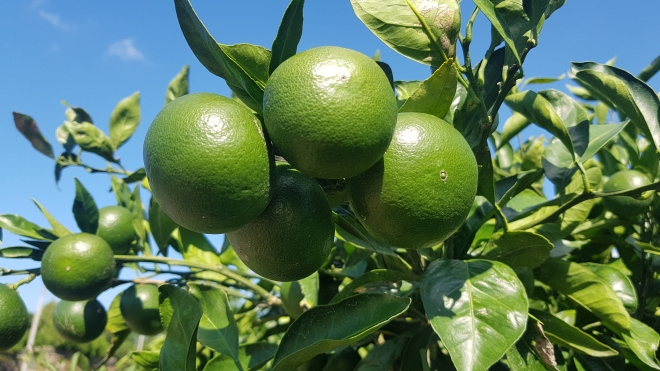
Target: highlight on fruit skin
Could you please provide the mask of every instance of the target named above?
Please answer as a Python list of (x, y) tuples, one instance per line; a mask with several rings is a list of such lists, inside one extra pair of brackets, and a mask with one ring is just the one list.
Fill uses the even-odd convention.
[(430, 247), (441, 243), (458, 229), (466, 218), (473, 204), (476, 195), (478, 179), (477, 163), (470, 147), (461, 134), (450, 124), (432, 115), (421, 113), (399, 113), (393, 141), (381, 160), (365, 172), (346, 181), (350, 196), (350, 206), (359, 221), (374, 238), (393, 246), (412, 249)]
[(92, 300), (76, 301), (68, 301), (62, 300), (56, 304), (53, 314), (53, 323), (55, 328), (60, 335), (70, 341), (78, 343), (83, 343), (92, 341), (100, 336), (103, 332), (107, 323), (107, 313), (105, 309), (97, 299)]
[(389, 79), (375, 61), (363, 54), (353, 50), (332, 46), (325, 46), (307, 50), (292, 56), (277, 67), (270, 77), (264, 90), (263, 107), (264, 124), (275, 147), (290, 164), (304, 174), (315, 178), (338, 179), (354, 176), (366, 170), (380, 159), (392, 138), (398, 106)]
[(99, 213), (98, 228), (96, 234), (105, 240), (110, 245), (115, 255), (123, 255), (128, 253), (137, 239), (133, 224), (132, 213), (127, 208), (120, 206), (107, 206), (99, 209)]
[[(618, 216), (624, 218), (634, 218), (647, 211), (653, 202), (654, 191), (649, 190), (635, 197), (627, 196), (617, 196), (603, 197), (602, 202), (606, 209)], [(651, 184), (651, 180), (646, 174), (636, 170), (621, 170), (611, 176), (603, 186), (603, 192), (609, 192), (622, 191), (640, 187)]]
[(167, 104), (154, 119), (146, 135), (143, 148), (143, 155), (145, 170), (154, 198), (165, 213), (178, 224), (195, 232), (217, 234), (235, 230), (258, 216), (267, 206), (271, 196), (271, 173), (274, 161), (269, 142), (259, 120), (247, 107), (232, 99), (211, 93), (193, 93), (181, 97)]
[(25, 304), (17, 291), (4, 284), (0, 284), (0, 352), (9, 349), (20, 342), (24, 335), (27, 331), (29, 326), (29, 315)]
[(324, 191), (316, 181), (285, 164), (278, 164), (272, 200), (264, 212), (256, 219), (235, 231), (226, 234), (238, 257), (254, 272), (268, 279), (279, 281), (294, 281), (307, 277), (322, 267), (333, 245), (335, 229), (331, 209)]

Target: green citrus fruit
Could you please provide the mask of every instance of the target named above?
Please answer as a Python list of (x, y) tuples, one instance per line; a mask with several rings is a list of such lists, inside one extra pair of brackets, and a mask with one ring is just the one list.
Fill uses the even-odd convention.
[[(647, 211), (653, 200), (654, 191), (647, 191), (635, 197), (623, 196), (603, 197), (602, 201), (606, 208), (617, 216), (625, 218), (635, 217)], [(612, 175), (603, 187), (603, 192), (609, 192), (622, 191), (647, 185), (652, 182), (647, 175), (641, 172), (634, 170), (622, 170)]]
[(347, 180), (351, 200), (350, 204), (360, 222), (377, 239), (389, 244), (404, 248), (421, 248), (439, 244), (456, 231), (468, 215), (476, 195), (478, 172), (476, 161), (470, 147), (461, 134), (448, 123), (432, 115), (421, 113), (400, 113), (393, 140), (382, 160), (364, 173)]
[(293, 281), (305, 278), (320, 268), (329, 254), (334, 238), (334, 224), (329, 203), (322, 189), (316, 181), (285, 165), (277, 166), (273, 198), (264, 212), (256, 219), (237, 230), (226, 234), (240, 259), (253, 271), (269, 279), (280, 281)]
[(131, 330), (139, 334), (146, 335), (155, 335), (163, 331), (159, 309), (159, 291), (157, 286), (152, 284), (139, 284), (137, 285), (132, 285), (121, 294), (120, 305), (120, 310), (123, 318)]
[(196, 93), (183, 96), (167, 104), (156, 117), (146, 135), (143, 152), (146, 173), (154, 196), (165, 213), (181, 226), (200, 233), (224, 233), (238, 228), (258, 216), (266, 207), (270, 199), (271, 169), (273, 158), (259, 120), (243, 105), (231, 99), (211, 93)]
[(263, 104), (264, 124), (276, 148), (289, 163), (304, 174), (317, 178), (336, 179), (354, 176), (366, 170), (381, 158), (391, 140), (396, 120), (397, 106), (393, 91), (385, 74), (375, 61), (359, 52), (338, 47), (318, 47), (298, 54), (286, 60), (271, 75), (265, 88)]
[(74, 301), (88, 300), (94, 298), (108, 287), (115, 275), (115, 261), (113, 251), (106, 241), (99, 236), (87, 233), (79, 233), (63, 236), (48, 246), (42, 258), (41, 269), (41, 274), (44, 284), (54, 295), (63, 300)]
[(59, 334), (66, 339), (70, 341), (80, 343), (89, 342), (100, 336), (103, 332), (107, 323), (107, 312), (98, 300), (94, 299), (93, 300), (75, 301), (68, 301), (62, 300), (56, 306), (53, 313), (53, 324)]
[(16, 290), (10, 288), (4, 284), (0, 284), (0, 351), (6, 350), (17, 344), (22, 338), (26, 332), (29, 326), (29, 318), (26, 306)]
[(136, 236), (132, 219), (132, 214), (127, 208), (120, 206), (107, 206), (99, 210), (98, 228), (96, 234), (105, 240), (110, 246), (115, 254), (120, 255), (128, 253), (136, 240)]

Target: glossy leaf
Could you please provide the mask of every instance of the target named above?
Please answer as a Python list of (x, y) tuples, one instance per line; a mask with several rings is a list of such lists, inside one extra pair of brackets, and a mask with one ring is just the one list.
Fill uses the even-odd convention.
[(13, 117), (16, 128), (32, 145), (36, 149), (43, 154), (49, 157), (54, 158), (52, 147), (42, 134), (35, 120), (31, 117), (17, 112), (13, 112)]
[(160, 295), (159, 300), (161, 311), (161, 318), (165, 317), (164, 325), (167, 324), (166, 328), (167, 336), (161, 349), (160, 364), (160, 369), (165, 370), (196, 371), (196, 342), (198, 326), (202, 313), (202, 309), (193, 296), (189, 294), (184, 290), (168, 284), (159, 286)]
[(94, 153), (111, 162), (118, 162), (114, 157), (114, 148), (111, 141), (99, 128), (88, 122), (77, 123), (70, 121), (66, 121), (64, 125), (69, 133), (73, 136), (74, 141), (79, 145), (81, 149), (87, 152)]
[(430, 369), (429, 360), (430, 362), (429, 344), (433, 339), (437, 339), (432, 327), (427, 325), (418, 330), (410, 339), (407, 344), (401, 357), (401, 364), (406, 366), (406, 371), (422, 371)]
[(178, 226), (171, 218), (164, 213), (156, 200), (152, 196), (149, 212), (149, 223), (152, 235), (160, 251), (165, 253), (170, 242), (172, 233)]
[[(535, 320), (530, 319), (523, 335), (514, 345), (507, 350), (506, 355), (507, 363), (511, 371), (543, 371), (552, 370), (557, 371), (557, 363), (553, 353), (554, 349), (552, 345), (542, 332), (540, 333)], [(546, 350), (551, 350), (551, 352), (546, 352)]]
[(354, 371), (368, 371), (391, 370), (395, 360), (401, 356), (412, 334), (402, 334), (390, 339), (389, 339), (383, 343), (373, 347), (361, 361), (357, 365), (354, 369)]
[(118, 205), (128, 208), (130, 210), (133, 208), (132, 193), (130, 189), (126, 183), (121, 179), (111, 174), (111, 187), (117, 201)]
[(141, 116), (141, 112), (139, 103), (140, 99), (140, 92), (135, 92), (135, 93), (121, 100), (114, 109), (110, 118), (110, 138), (112, 145), (115, 150), (118, 148), (130, 138), (135, 131), (140, 121)]
[(10, 259), (21, 258), (29, 258), (38, 261), (40, 261), (43, 254), (42, 250), (36, 249), (29, 247), (19, 246), (14, 247), (10, 247), (0, 248), (0, 258), (6, 258)]
[(451, 105), (456, 91), (457, 81), (457, 73), (454, 60), (451, 58), (446, 61), (427, 79), (418, 87), (399, 109), (399, 112), (419, 112), (433, 115), (442, 118), (447, 114)]
[(204, 285), (190, 284), (191, 293), (198, 301), (203, 312), (199, 325), (197, 336), (198, 341), (204, 345), (218, 352), (226, 355), (234, 359), (238, 359), (239, 349), (238, 329), (230, 306), (226, 292), (218, 288)]
[(76, 222), (81, 231), (93, 234), (95, 234), (98, 228), (99, 211), (95, 202), (92, 196), (78, 179), (74, 178), (76, 187), (76, 192), (72, 209)]
[(66, 151), (71, 151), (76, 145), (75, 141), (72, 136), (66, 128), (67, 127), (63, 124), (56, 129), (56, 138), (58, 142), (62, 144)]
[(65, 115), (67, 120), (79, 123), (86, 122), (93, 123), (92, 117), (86, 110), (81, 107), (75, 107), (70, 105), (66, 102), (62, 100), (62, 104), (66, 106)]
[[(270, 58), (269, 54), (267, 63), (263, 67), (264, 57), (256, 61), (257, 54), (247, 53), (249, 48), (255, 51), (256, 46), (245, 47), (239, 46), (233, 50), (227, 45), (218, 44), (210, 34), (193, 9), (189, 0), (175, 0), (175, 7), (178, 21), (188, 45), (202, 65), (212, 73), (224, 79), (232, 91), (249, 107), (258, 113), (262, 111), (263, 90), (265, 86), (265, 81), (255, 73), (252, 66), (242, 64), (248, 62), (258, 62), (261, 71), (265, 66), (265, 76), (268, 77), (268, 69)], [(266, 49), (260, 48), (258, 54), (265, 56), (261, 51)]]
[(297, 53), (297, 47), (302, 35), (303, 27), (303, 14), (304, 0), (291, 0), (285, 12), (279, 27), (277, 35), (272, 46), (272, 55), (269, 66), (269, 75), (284, 61)]
[(506, 104), (512, 109), (526, 117), (530, 121), (547, 130), (558, 138), (571, 153), (575, 152), (572, 140), (566, 125), (551, 103), (543, 95), (530, 91), (511, 94), (505, 99)]
[(303, 300), (304, 296), (302, 292), (301, 286), (298, 281), (293, 281), (291, 282), (283, 282), (280, 287), (280, 298), (282, 302), (282, 306), (287, 314), (293, 319), (298, 318), (304, 311), (301, 305), (301, 301)]
[(526, 267), (532, 269), (538, 267), (546, 259), (550, 256), (550, 252), (553, 248), (553, 244), (543, 236), (531, 232), (519, 231), (511, 231), (507, 233), (498, 232), (492, 235), (481, 254), (480, 257), (488, 259), (500, 261), (512, 267)]
[(141, 168), (137, 170), (129, 174), (129, 175), (122, 179), (124, 183), (129, 184), (139, 182), (146, 178), (146, 172), (144, 168)]
[(634, 123), (655, 145), (656, 151), (660, 151), (660, 100), (652, 88), (645, 83), (624, 70), (616, 67), (589, 62), (577, 63), (573, 62), (571, 70), (574, 78), (594, 96), (612, 106), (631, 119)]
[(450, 57), (454, 56), (456, 38), (461, 18), (458, 2), (434, 0), (430, 1), (410, 0), (350, 0), (354, 11), (357, 16), (377, 37), (394, 50), (407, 57), (421, 63), (433, 66), (440, 66), (445, 60), (445, 56)]
[(489, 0), (474, 0), (475, 3), (491, 23), (493, 28), (497, 31), (499, 35), (507, 45), (519, 65), (521, 65), (520, 55), (519, 54), (516, 45), (516, 41), (514, 38), (513, 33), (503, 15), (498, 7), (496, 2)]
[(425, 310), (433, 327), (448, 351), (458, 371), (485, 371), (502, 357), (508, 348), (518, 340), (525, 330), (527, 319), (528, 301), (522, 284), (512, 269), (500, 262), (476, 259), (467, 261), (451, 260), (436, 260), (429, 265), (422, 279), (420, 292)]
[(538, 268), (534, 271), (536, 279), (542, 282), (568, 297), (572, 300), (615, 328), (621, 331), (627, 331), (631, 325), (631, 319), (623, 304), (612, 288), (605, 283), (602, 279), (588, 269), (577, 263), (554, 258), (549, 258)]
[(55, 235), (59, 237), (69, 234), (71, 234), (71, 232), (48, 212), (38, 201), (32, 199), (32, 200), (40, 210), (46, 218), (50, 224)]
[(336, 294), (334, 298), (330, 302), (330, 304), (334, 304), (351, 296), (357, 295), (361, 293), (358, 289), (367, 284), (377, 282), (388, 282), (386, 283), (397, 282), (411, 278), (410, 275), (398, 271), (385, 269), (375, 269), (360, 276), (344, 286), (340, 292)]
[(354, 296), (332, 305), (317, 306), (305, 312), (292, 324), (282, 339), (278, 350), (273, 361), (272, 371), (291, 370), (317, 355), (341, 346), (349, 345), (363, 338), (384, 325), (400, 314), (406, 311), (410, 303), (410, 299), (381, 294), (370, 294)]
[(496, 145), (497, 149), (501, 148), (517, 135), (531, 123), (525, 116), (517, 112), (513, 112), (513, 114), (505, 121), (500, 138), (497, 140)]
[(617, 269), (609, 265), (593, 263), (582, 263), (582, 265), (594, 273), (606, 282), (615, 292), (629, 312), (633, 313), (637, 310), (638, 304), (638, 297), (634, 286), (630, 278)]
[(170, 82), (167, 89), (166, 93), (165, 104), (166, 104), (176, 99), (189, 93), (189, 76), (190, 66), (186, 64), (181, 70)]
[(57, 236), (53, 234), (53, 232), (39, 226), (29, 221), (18, 215), (12, 214), (2, 214), (0, 217), (0, 228), (18, 235), (31, 238), (38, 240), (56, 240)]
[(486, 142), (486, 148), (477, 159), (478, 171), (478, 175), (477, 194), (484, 197), (492, 204), (496, 203), (495, 193), (493, 161), (490, 154), (490, 145)]
[(106, 326), (106, 330), (112, 334), (116, 334), (126, 330), (130, 331), (121, 313), (120, 308), (120, 302), (122, 293), (120, 292), (113, 300), (110, 305), (107, 311), (107, 316), (108, 320)]
[(543, 323), (543, 329), (547, 337), (555, 344), (595, 357), (609, 357), (618, 355), (617, 351), (576, 327), (569, 324), (549, 313), (532, 309), (531, 314)]
[(422, 81), (394, 81), (395, 90), (397, 98), (400, 106), (403, 105), (406, 100), (410, 98), (415, 91), (422, 85)]
[(652, 328), (640, 321), (633, 318), (631, 322), (630, 331), (624, 331), (620, 334), (630, 349), (644, 365), (637, 365), (642, 368), (645, 366), (653, 370), (660, 370), (660, 364), (655, 356), (660, 344), (660, 335)]
[[(393, 256), (396, 255), (391, 246), (379, 242), (372, 238), (360, 223), (351, 215), (341, 215), (338, 213), (333, 211), (333, 218), (336, 225), (335, 228), (335, 236), (340, 240), (349, 242), (370, 251)], [(341, 214), (345, 214), (343, 210)]]
[[(241, 366), (244, 371), (256, 371), (266, 364), (269, 360), (273, 358), (278, 348), (276, 344), (261, 342), (241, 345), (239, 348), (239, 353), (238, 358)], [(240, 371), (232, 358), (222, 354), (220, 354), (210, 360), (202, 371)]]
[(498, 200), (498, 204), (501, 206), (505, 206), (511, 199), (536, 182), (543, 176), (543, 171), (539, 169), (521, 172), (520, 172), (510, 177), (497, 181), (495, 185), (495, 189)]

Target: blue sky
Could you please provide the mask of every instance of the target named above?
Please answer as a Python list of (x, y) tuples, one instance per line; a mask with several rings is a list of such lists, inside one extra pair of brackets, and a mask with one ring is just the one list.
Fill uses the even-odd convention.
[[(65, 119), (61, 100), (86, 109), (100, 128), (107, 132), (110, 114), (118, 101), (137, 91), (141, 92), (142, 121), (134, 136), (118, 152), (125, 167), (132, 171), (142, 166), (142, 141), (150, 123), (163, 105), (167, 85), (184, 65), (191, 65), (191, 92), (207, 91), (226, 95), (230, 93), (223, 81), (207, 72), (190, 51), (178, 27), (172, 1), (155, 0), (99, 2), (28, 0), (5, 2), (0, 17), (0, 145), (0, 214), (19, 214), (38, 224), (48, 225), (30, 199), (35, 198), (71, 230), (78, 231), (70, 210), (74, 195), (74, 177), (79, 178), (92, 193), (99, 207), (115, 204), (106, 175), (90, 175), (79, 169), (65, 169), (59, 187), (54, 184), (53, 162), (32, 148), (14, 128), (11, 111), (32, 115), (57, 153), (62, 148), (55, 140), (54, 131)], [(527, 76), (556, 77), (568, 71), (571, 60), (604, 62), (616, 56), (616, 65), (635, 74), (660, 54), (657, 26), (660, 0), (635, 0), (625, 3), (612, 0), (568, 0), (566, 4), (549, 19), (540, 38), (540, 45), (530, 53), (525, 66)], [(353, 13), (348, 0), (308, 0), (306, 5), (304, 32), (298, 51), (321, 45), (339, 45), (371, 55), (380, 49), (382, 60), (390, 64), (397, 80), (422, 80), (428, 76), (429, 69), (391, 51), (359, 22)], [(193, 6), (218, 42), (229, 44), (245, 42), (270, 47), (288, 1), (278, 0), (209, 1), (193, 0)], [(475, 62), (479, 60), (489, 42), (490, 30), (485, 18), (480, 15), (475, 26), (472, 57)], [(30, 310), (34, 309), (43, 283), (38, 279), (19, 289)], [(37, 266), (33, 261), (0, 259), (0, 268), (27, 268)], [(17, 237), (5, 231), (2, 247), (22, 245)], [(464, 18), (469, 16), (474, 7), (472, 1), (464, 0), (461, 4)], [(117, 292), (112, 290), (101, 295), (100, 300), (107, 305)], [(104, 163), (87, 154), (89, 164), (104, 167)], [(654, 77), (649, 84), (657, 91), (660, 87), (660, 78)], [(551, 86), (564, 91), (567, 79)], [(17, 276), (0, 278), (0, 282), (15, 282)], [(528, 131), (524, 135), (538, 135), (541, 131)], [(509, 108), (504, 107), (501, 113), (507, 117)], [(55, 299), (49, 293), (47, 300)]]

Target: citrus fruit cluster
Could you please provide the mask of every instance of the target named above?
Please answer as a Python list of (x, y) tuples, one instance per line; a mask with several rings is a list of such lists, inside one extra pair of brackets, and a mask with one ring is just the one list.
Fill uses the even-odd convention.
[[(299, 53), (280, 64), (270, 76), (263, 93), (263, 116), (259, 117), (239, 101), (208, 93), (189, 94), (167, 104), (154, 120), (145, 138), (143, 153), (146, 173), (154, 198), (164, 212), (182, 227), (202, 233), (224, 233), (244, 263), (255, 272), (273, 280), (288, 281), (301, 279), (319, 269), (324, 263), (333, 244), (334, 226), (331, 208), (348, 200), (357, 218), (375, 238), (397, 247), (414, 248), (430, 247), (442, 242), (462, 224), (473, 203), (477, 185), (477, 166), (470, 147), (457, 130), (437, 117), (421, 113), (398, 113), (396, 99), (389, 79), (377, 63), (359, 52), (338, 47), (318, 47)], [(345, 179), (349, 192), (337, 191), (329, 201), (319, 182)], [(276, 154), (284, 159), (285, 164), (275, 165)]]

